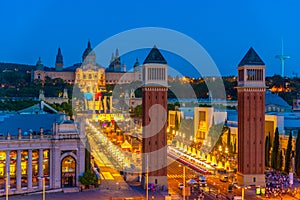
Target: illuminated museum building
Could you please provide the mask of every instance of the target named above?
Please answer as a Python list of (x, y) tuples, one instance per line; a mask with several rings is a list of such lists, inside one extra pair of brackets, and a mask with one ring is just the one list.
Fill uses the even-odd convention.
[(74, 64), (68, 67), (64, 67), (63, 56), (60, 47), (58, 50), (55, 63), (55, 68), (47, 67), (43, 65), (41, 58), (39, 58), (35, 66), (35, 69), (32, 73), (32, 80), (38, 79), (44, 81), (48, 77), (52, 79), (58, 78), (62, 79), (68, 83), (73, 85), (76, 81), (78, 84), (78, 75), (82, 80), (85, 73), (81, 72), (86, 70), (86, 65), (91, 64), (94, 68), (92, 69), (89, 65), (88, 69), (96, 71), (97, 68), (97, 76), (87, 77), (91, 80), (96, 81), (98, 80), (100, 85), (111, 84), (126, 84), (130, 83), (134, 81), (142, 81), (142, 73), (141, 66), (137, 59), (133, 66), (132, 71), (126, 71), (126, 66), (123, 62), (122, 64), (118, 49), (117, 48), (115, 54), (112, 55), (109, 66), (105, 70), (96, 63), (96, 54), (92, 48), (89, 40), (87, 46), (82, 55), (82, 62)]
[(85, 149), (83, 144), (80, 139), (80, 133), (78, 125), (72, 121), (68, 120), (66, 116), (61, 114), (8, 114), (0, 116), (0, 194), (4, 195), (6, 186), (6, 178), (8, 174), (9, 194), (25, 193), (27, 192), (41, 190), (43, 186), (43, 179), (44, 177), (46, 189), (52, 189), (78, 186), (79, 182), (78, 177), (85, 171)]

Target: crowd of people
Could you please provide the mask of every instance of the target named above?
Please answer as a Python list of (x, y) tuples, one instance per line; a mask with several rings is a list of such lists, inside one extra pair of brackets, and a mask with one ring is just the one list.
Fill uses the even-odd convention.
[(266, 190), (266, 195), (265, 193), (266, 197), (267, 198), (271, 198), (272, 194), (275, 198), (277, 196), (281, 196), (282, 194), (282, 189), (277, 187), (275, 188), (267, 187)]
[(201, 190), (199, 196), (198, 195), (198, 200), (204, 200), (204, 196), (205, 198), (204, 193), (204, 192), (205, 191)]
[(291, 186), (290, 177), (282, 173), (274, 171), (271, 171), (266, 173), (266, 197), (276, 196), (280, 196), (288, 190)]

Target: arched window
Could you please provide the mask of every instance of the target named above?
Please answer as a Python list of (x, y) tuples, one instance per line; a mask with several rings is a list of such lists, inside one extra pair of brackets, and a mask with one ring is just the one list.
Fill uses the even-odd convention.
[(67, 157), (63, 158), (61, 165), (62, 169), (61, 168), (62, 178), (62, 186), (65, 187), (71, 187), (76, 186), (76, 160), (71, 156), (65, 156)]

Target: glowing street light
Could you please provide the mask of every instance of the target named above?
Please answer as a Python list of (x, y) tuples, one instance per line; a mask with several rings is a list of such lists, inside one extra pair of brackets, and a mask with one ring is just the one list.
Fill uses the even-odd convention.
[(185, 178), (186, 180), (185, 175), (185, 165), (179, 165), (179, 167), (183, 167), (183, 200), (185, 200), (185, 192), (186, 190), (185, 181), (186, 183)]
[(9, 188), (10, 187), (8, 182), (9, 172), (7, 172), (6, 175), (6, 190), (5, 188), (6, 194), (6, 200), (8, 200)]
[(228, 154), (229, 150), (228, 152), (228, 147), (225, 148), (225, 153)]
[(39, 177), (38, 178), (38, 179), (42, 179), (42, 191), (43, 189), (42, 195), (43, 195), (42, 199), (45, 200), (46, 199), (45, 194), (45, 179), (48, 178), (49, 180), (49, 177), (43, 176)]

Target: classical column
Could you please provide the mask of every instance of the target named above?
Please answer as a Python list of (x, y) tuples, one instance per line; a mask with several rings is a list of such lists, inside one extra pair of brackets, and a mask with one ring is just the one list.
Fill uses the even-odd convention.
[(16, 170), (16, 176), (17, 186), (16, 184), (17, 191), (21, 191), (22, 190), (21, 185), (21, 179), (22, 175), (21, 170), (21, 160), (22, 162), (21, 154), (21, 150), (17, 150), (17, 155)]
[(32, 151), (30, 148), (28, 151), (28, 157), (27, 172), (27, 180), (28, 184), (27, 186), (29, 191), (32, 190)]
[(43, 149), (39, 149), (39, 161), (38, 165), (39, 163), (38, 170), (39, 177), (38, 181), (39, 189), (42, 189), (43, 187), (43, 179), (42, 181), (43, 173), (43, 159), (44, 161), (43, 153)]
[(59, 148), (60, 147), (54, 146), (56, 147), (52, 148), (52, 156), (50, 153), (52, 160), (50, 160), (50, 165), (52, 162), (50, 173), (50, 179), (52, 183), (51, 189), (52, 188), (61, 188), (61, 159), (60, 161), (61, 156), (61, 152)]
[(6, 166), (5, 173), (7, 177), (8, 181), (7, 180), (8, 184), (8, 187), (5, 188), (9, 188), (10, 186), (10, 150), (7, 150), (6, 153)]
[(52, 148), (50, 149), (49, 150), (49, 156), (48, 154), (49, 161), (48, 165), (49, 171), (49, 176), (51, 176), (47, 178), (49, 178), (49, 188), (53, 188), (53, 159), (52, 157), (54, 149)]

